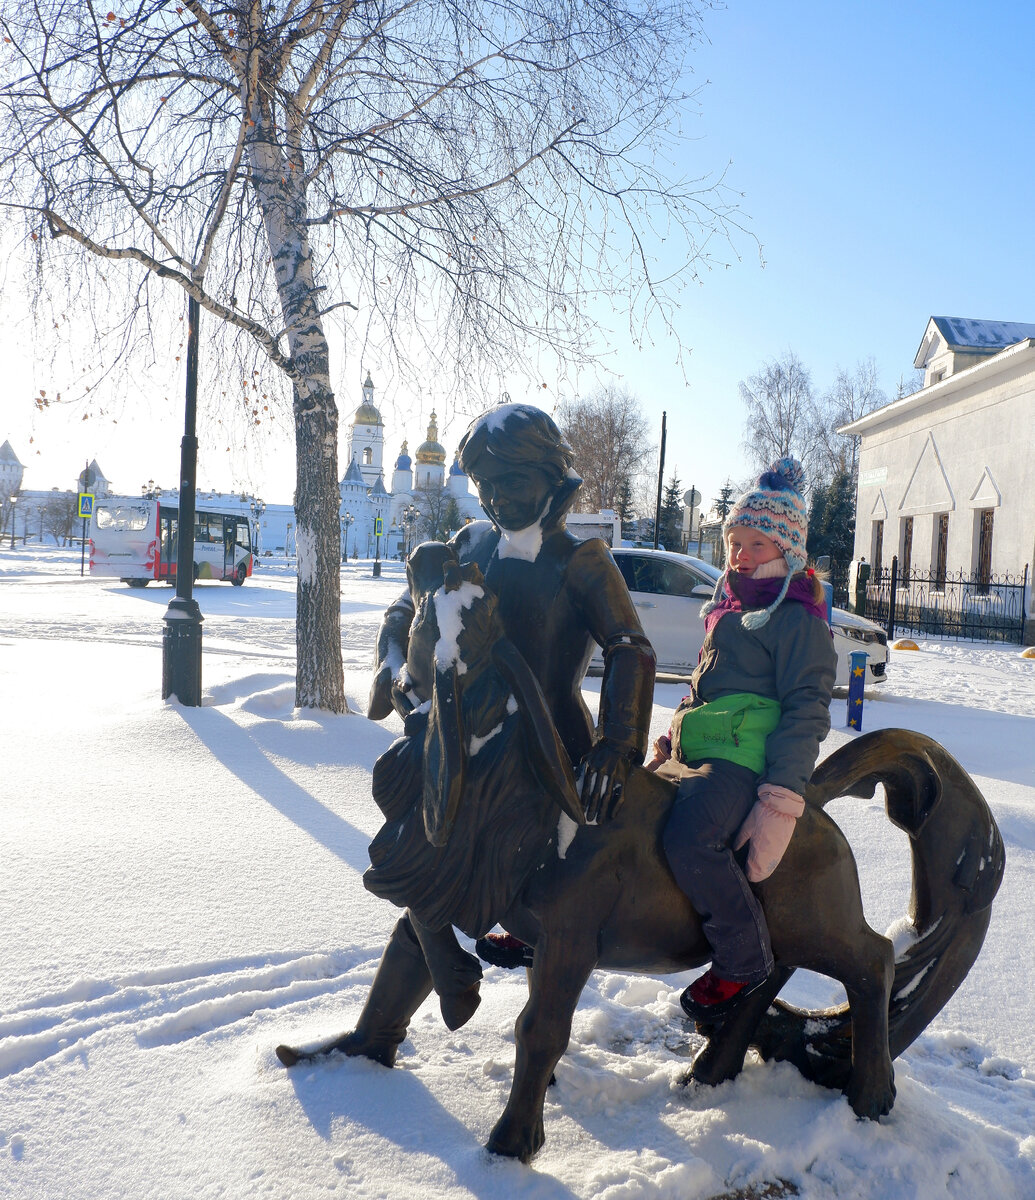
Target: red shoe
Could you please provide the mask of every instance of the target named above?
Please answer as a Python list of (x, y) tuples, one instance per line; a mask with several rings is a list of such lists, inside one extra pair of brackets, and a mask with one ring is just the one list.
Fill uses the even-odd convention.
[(505, 968), (528, 967), (533, 966), (534, 949), (509, 933), (490, 933), (476, 940), (475, 948), (478, 955), (485, 962)]
[(765, 984), (767, 979), (751, 983), (723, 979), (710, 969), (691, 984), (681, 995), (680, 1002), (685, 1013), (694, 1020), (713, 1021), (727, 1014), (744, 998)]

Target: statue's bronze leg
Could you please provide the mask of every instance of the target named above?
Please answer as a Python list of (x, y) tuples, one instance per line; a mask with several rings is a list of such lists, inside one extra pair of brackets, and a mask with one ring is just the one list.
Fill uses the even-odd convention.
[(399, 1044), (404, 1040), (410, 1019), (432, 990), (431, 976), (422, 951), (408, 919), (405, 914), (397, 923), (386, 946), (355, 1030), (343, 1036), (333, 1048), (352, 1056), (365, 1056), (390, 1067), (394, 1065)]
[(435, 990), (440, 1000), (440, 1007), (444, 1022), (451, 1031), (460, 1028), (470, 1019), (480, 1002), (479, 986), (482, 975), (481, 966), (477, 958), (461, 948), (451, 925), (434, 931), (411, 913), (407, 913), (429, 969)]
[(889, 940), (868, 929), (857, 942), (849, 961), (842, 966), (839, 976), (847, 992), (852, 1023), (852, 1067), (846, 1095), (857, 1116), (875, 1119), (891, 1111), (896, 1093), (888, 1036), (889, 1001), (895, 973), (893, 947)]
[(573, 930), (544, 932), (536, 943), (534, 969), (529, 972), (530, 996), (515, 1025), (516, 1057), (514, 1080), (508, 1102), (487, 1143), (489, 1151), (528, 1162), (544, 1143), (543, 1110), (545, 1096), (554, 1068), (567, 1047), (574, 1011), (583, 988), (597, 961), (596, 924)]
[(742, 1071), (745, 1056), (753, 1035), (764, 1013), (793, 973), (791, 968), (777, 968), (763, 987), (753, 992), (736, 1007), (721, 1024), (707, 1027), (698, 1022), (698, 1028), (708, 1036), (708, 1043), (694, 1060), (690, 1076), (696, 1081), (708, 1085), (715, 1085), (735, 1077)]

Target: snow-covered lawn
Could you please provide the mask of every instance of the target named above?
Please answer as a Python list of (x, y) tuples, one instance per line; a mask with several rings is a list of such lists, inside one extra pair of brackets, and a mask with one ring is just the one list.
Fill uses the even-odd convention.
[[(367, 894), (360, 880), (380, 817), (369, 795), (370, 766), (400, 725), (293, 711), (293, 563), (270, 559), (242, 589), (207, 583), (196, 588), (204, 622), (204, 707), (195, 710), (160, 701), (162, 619), (171, 591), (80, 578), (78, 551), (0, 549), (0, 1196), (29, 1200), (360, 1197), (675, 1198), (756, 1195), (782, 1179), (788, 1196), (899, 1199), (1035, 1197), (1035, 664), (1013, 647), (933, 643), (893, 655), (887, 686), (867, 696), (864, 726), (906, 726), (935, 736), (971, 771), (996, 814), (1007, 846), (1007, 869), (981, 959), (929, 1031), (897, 1062), (898, 1104), (879, 1125), (857, 1121), (842, 1096), (806, 1083), (792, 1067), (750, 1061), (739, 1079), (713, 1090), (681, 1085), (698, 1040), (682, 1021), (677, 998), (687, 979), (597, 972), (586, 990), (546, 1108), (547, 1145), (530, 1168), (491, 1157), (482, 1147), (510, 1089), (514, 1021), (526, 993), (522, 974), (487, 968), (481, 1007), (467, 1027), (450, 1035), (430, 1001), (418, 1013), (395, 1071), (343, 1058), (286, 1072), (272, 1053), (278, 1041), (316, 1038), (352, 1027), (396, 912)], [(882, 931), (904, 912), (909, 886), (908, 849), (877, 799), (832, 806), (858, 854), (869, 921)], [(375, 581), (366, 562), (343, 568), (343, 646), (349, 704), (364, 711), (374, 633), (382, 610), (404, 585), (401, 566), (391, 563)], [(669, 682), (656, 688), (655, 726), (660, 732), (684, 688)], [(836, 994), (824, 979), (795, 977), (793, 998), (814, 1001)], [(844, 701), (836, 701), (828, 752), (846, 741)], [(587, 680), (587, 701), (595, 707), (600, 681)]]

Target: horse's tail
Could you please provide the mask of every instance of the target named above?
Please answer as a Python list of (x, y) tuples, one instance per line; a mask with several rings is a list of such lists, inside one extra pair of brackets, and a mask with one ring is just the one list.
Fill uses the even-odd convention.
[[(908, 917), (895, 930), (896, 956), (894, 981), (889, 1002), (889, 1047), (893, 1058), (902, 1053), (933, 1019), (963, 981), (980, 951), (1005, 866), (1004, 845), (990, 809), (966, 770), (935, 740), (908, 730), (890, 729), (866, 733), (839, 749), (816, 768), (807, 792), (807, 802), (820, 807), (839, 796), (872, 797), (878, 782), (884, 786), (888, 818), (908, 835), (912, 858), (912, 892)], [(763, 1019), (757, 1043), (764, 1057), (809, 1062), (808, 1076), (836, 1082), (847, 1072), (851, 1053), (851, 1021), (847, 1006), (812, 1014), (777, 1001)]]

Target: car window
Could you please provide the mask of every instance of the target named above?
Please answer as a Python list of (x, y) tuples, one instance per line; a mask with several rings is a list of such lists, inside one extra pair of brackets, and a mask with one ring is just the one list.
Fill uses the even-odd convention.
[(669, 562), (662, 562), (658, 564), (662, 569), (663, 590), (666, 594), (679, 597), (691, 597), (693, 589), (700, 581), (694, 574), (677, 563)]
[(666, 565), (663, 561), (647, 558), (637, 558), (635, 562), (636, 591), (648, 594), (668, 594)]
[(637, 560), (634, 556), (622, 555), (616, 558), (617, 565), (622, 575), (629, 590), (632, 591), (638, 590), (636, 586), (636, 576), (635, 567)]

